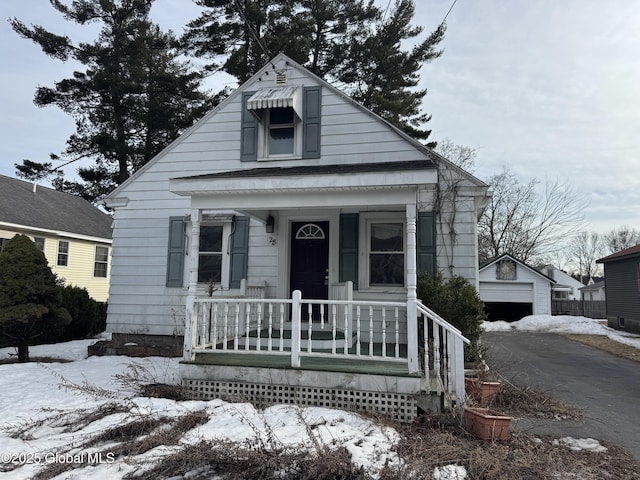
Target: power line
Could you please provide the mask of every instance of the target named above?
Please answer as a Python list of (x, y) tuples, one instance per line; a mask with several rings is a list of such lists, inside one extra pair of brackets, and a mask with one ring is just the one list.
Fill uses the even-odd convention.
[(387, 14), (390, 7), (391, 1), (393, 0), (389, 0), (382, 19), (382, 22), (383, 24), (386, 19)]
[(441, 23), (441, 24), (445, 23), (448, 16), (454, 7), (457, 1), (458, 0), (453, 0), (453, 2), (451, 6), (446, 14), (443, 19)]
[(242, 20), (252, 36), (259, 46), (274, 69), (276, 68), (271, 61), (270, 55), (266, 48), (266, 47), (258, 36), (256, 31), (248, 21), (244, 11), (238, 1), (239, 0), (233, 0), (233, 4), (234, 4)]

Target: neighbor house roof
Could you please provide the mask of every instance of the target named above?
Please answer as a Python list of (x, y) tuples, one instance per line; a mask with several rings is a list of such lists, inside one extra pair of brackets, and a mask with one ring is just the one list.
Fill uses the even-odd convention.
[(41, 186), (36, 186), (32, 183), (5, 176), (0, 175), (0, 225), (28, 227), (49, 231), (95, 237), (103, 239), (111, 239), (112, 235), (111, 227), (112, 217), (104, 213), (83, 198)]
[(612, 254), (608, 256), (596, 260), (597, 263), (605, 263), (610, 261), (619, 260), (626, 258), (630, 258), (636, 256), (640, 256), (640, 244), (629, 248)]
[(601, 281), (579, 288), (579, 290), (584, 291), (596, 291), (605, 287), (605, 282), (606, 281), (602, 280)]

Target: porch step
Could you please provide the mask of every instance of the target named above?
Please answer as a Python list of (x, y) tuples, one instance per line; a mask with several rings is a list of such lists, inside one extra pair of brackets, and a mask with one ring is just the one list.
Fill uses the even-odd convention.
[[(314, 351), (321, 350), (331, 351), (333, 342), (333, 335), (332, 331), (314, 330), (311, 335), (314, 349)], [(285, 349), (290, 350), (291, 346), (292, 330), (282, 330), (282, 336), (280, 330), (273, 329), (271, 333), (271, 337), (273, 344), (279, 346), (281, 338)], [(336, 348), (339, 350), (344, 350), (345, 342), (345, 332), (341, 331), (336, 331)], [(305, 351), (308, 347), (309, 333), (306, 329), (301, 331), (301, 349)], [(250, 331), (250, 345), (255, 347), (257, 343), (258, 330)], [(267, 341), (269, 334), (268, 328), (260, 330), (260, 337), (262, 344)], [(348, 345), (349, 348), (355, 344), (356, 337), (354, 333)]]

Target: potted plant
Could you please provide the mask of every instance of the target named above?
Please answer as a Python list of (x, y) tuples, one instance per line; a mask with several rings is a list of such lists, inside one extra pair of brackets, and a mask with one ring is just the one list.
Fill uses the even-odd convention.
[(491, 410), (489, 408), (475, 407), (465, 407), (463, 413), (464, 427), (466, 431), (483, 440), (496, 441), (502, 441), (509, 439), (509, 430), (511, 417)]
[(485, 380), (480, 377), (465, 377), (465, 389), (468, 395), (482, 406), (486, 406), (493, 401), (500, 387), (500, 383), (498, 382)]

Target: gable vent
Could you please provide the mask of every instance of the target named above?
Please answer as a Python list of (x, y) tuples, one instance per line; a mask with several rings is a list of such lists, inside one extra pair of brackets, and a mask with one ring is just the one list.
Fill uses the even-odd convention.
[(278, 70), (280, 71), (276, 71), (275, 80), (275, 85), (287, 85), (287, 72), (284, 70)]

